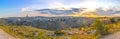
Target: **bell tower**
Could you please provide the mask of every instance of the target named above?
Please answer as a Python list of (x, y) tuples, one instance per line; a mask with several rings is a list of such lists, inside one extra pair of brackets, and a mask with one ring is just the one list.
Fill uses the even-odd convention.
[(30, 16), (27, 14), (26, 17), (27, 18)]

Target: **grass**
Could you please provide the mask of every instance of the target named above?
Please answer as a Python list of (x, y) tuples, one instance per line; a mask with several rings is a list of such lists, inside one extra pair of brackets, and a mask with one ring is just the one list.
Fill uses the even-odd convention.
[[(96, 39), (97, 38), (92, 36), (94, 35), (88, 35), (90, 36), (77, 34), (73, 35), (66, 35), (54, 36), (50, 36), (46, 35), (49, 33), (53, 33), (55, 31), (50, 31), (42, 29), (35, 28), (28, 26), (0, 26), (0, 28), (4, 30), (6, 32), (17, 38), (24, 39), (56, 39), (54, 38), (59, 39), (63, 39), (67, 38), (74, 39), (94, 39), (92, 38)], [(34, 36), (36, 35), (33, 33), (37, 33), (38, 36)]]
[[(89, 27), (82, 27), (81, 29), (79, 28), (73, 28), (69, 31), (74, 31), (76, 29), (80, 30), (78, 31), (83, 31), (84, 34), (78, 34), (68, 35), (69, 34), (63, 35), (49, 36), (48, 37), (48, 33), (54, 33), (54, 31), (52, 31), (41, 29), (28, 26), (0, 26), (0, 29), (2, 29), (13, 36), (21, 39), (56, 39), (54, 38), (59, 39), (63, 39), (67, 38), (72, 39), (98, 39), (99, 36), (94, 34), (88, 34), (86, 35), (85, 33), (89, 30), (93, 30)], [(108, 31), (110, 34), (115, 32), (120, 31), (120, 22), (116, 22), (118, 23), (108, 24), (104, 26), (108, 28)], [(67, 31), (69, 30), (65, 30), (63, 31)], [(104, 32), (103, 31), (103, 33), (104, 33)]]
[[(46, 35), (50, 32), (53, 32), (51, 31), (45, 30), (31, 27), (29, 26), (0, 26), (0, 28), (4, 30), (6, 32), (10, 34), (15, 37), (22, 39), (41, 39), (49, 37), (49, 36)], [(44, 36), (45, 36), (45, 37), (44, 38)]]

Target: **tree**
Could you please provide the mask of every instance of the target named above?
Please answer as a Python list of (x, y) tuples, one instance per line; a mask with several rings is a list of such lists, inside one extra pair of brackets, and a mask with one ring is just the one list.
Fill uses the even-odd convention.
[(96, 34), (101, 36), (102, 35), (108, 34), (107, 30), (109, 29), (107, 28), (106, 28), (100, 20), (96, 19), (92, 25), (93, 29), (96, 30)]

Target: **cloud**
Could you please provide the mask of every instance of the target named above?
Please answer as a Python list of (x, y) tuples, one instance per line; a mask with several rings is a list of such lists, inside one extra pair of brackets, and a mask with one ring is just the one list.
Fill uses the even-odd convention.
[(48, 17), (53, 15), (49, 14), (41, 14), (37, 12), (32, 12), (34, 11), (30, 12), (27, 12), (20, 15), (21, 16), (27, 16), (25, 15), (32, 16), (43, 16)]
[[(34, 0), (32, 4), (29, 6), (24, 7), (23, 6), (22, 11), (28, 11), (38, 9), (39, 9), (43, 8), (41, 9), (46, 8), (59, 8), (63, 7), (68, 8), (72, 7), (75, 8), (83, 7), (88, 8), (92, 8), (105, 7), (115, 6), (117, 4), (114, 2), (119, 2), (117, 1), (109, 0), (111, 1), (105, 0)], [(113, 2), (112, 3), (112, 1), (113, 1)]]
[(51, 14), (42, 14), (34, 11), (31, 11), (27, 12), (23, 12), (18, 14), (20, 15), (16, 15), (12, 16), (11, 14), (11, 17), (26, 17), (27, 15), (31, 17), (34, 16), (42, 16), (49, 17), (53, 15)]
[(111, 8), (108, 7), (105, 7), (101, 10), (106, 11), (107, 11)]
[[(109, 11), (110, 9), (109, 9), (112, 6), (112, 7), (116, 5), (116, 3), (115, 2), (118, 2), (113, 0), (108, 1), (108, 0), (35, 0), (34, 3), (29, 6), (26, 6), (26, 7), (21, 8), (21, 10), (22, 12), (25, 12), (25, 11), (34, 11), (34, 10), (44, 9), (44, 8), (47, 8), (47, 9), (50, 8), (50, 9), (52, 8), (52, 9), (56, 9), (56, 10), (71, 10), (71, 8), (80, 8), (81, 6), (82, 8), (89, 8), (90, 9), (82, 12), (86, 12), (95, 8), (104, 7), (102, 10), (98, 10), (98, 11), (100, 14), (110, 14), (113, 13), (112, 11)], [(119, 10), (120, 11), (120, 8), (116, 7), (115, 10)], [(109, 12), (106, 12), (106, 11), (109, 11)], [(39, 14), (41, 14), (40, 12)], [(112, 2), (113, 1), (113, 2)], [(103, 11), (102, 11), (103, 10)], [(106, 13), (105, 13), (106, 12)]]
[(113, 14), (115, 15), (111, 15), (109, 16), (120, 17), (120, 14)]
[(57, 8), (64, 7), (68, 7), (62, 3), (58, 2), (52, 2), (54, 3), (50, 3), (49, 6), (51, 8)]
[(117, 11), (120, 11), (120, 7), (115, 7), (116, 12)]
[(22, 8), (21, 9), (22, 12), (29, 11), (38, 10), (36, 9), (41, 9), (41, 6), (37, 5), (32, 5), (30, 6), (29, 6)]

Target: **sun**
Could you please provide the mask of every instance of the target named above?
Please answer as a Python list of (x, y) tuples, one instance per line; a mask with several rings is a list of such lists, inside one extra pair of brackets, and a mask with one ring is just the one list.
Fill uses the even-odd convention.
[(89, 10), (94, 9), (95, 9), (100, 7), (100, 3), (99, 3), (96, 1), (87, 1), (83, 2), (81, 6), (84, 8), (91, 9)]

